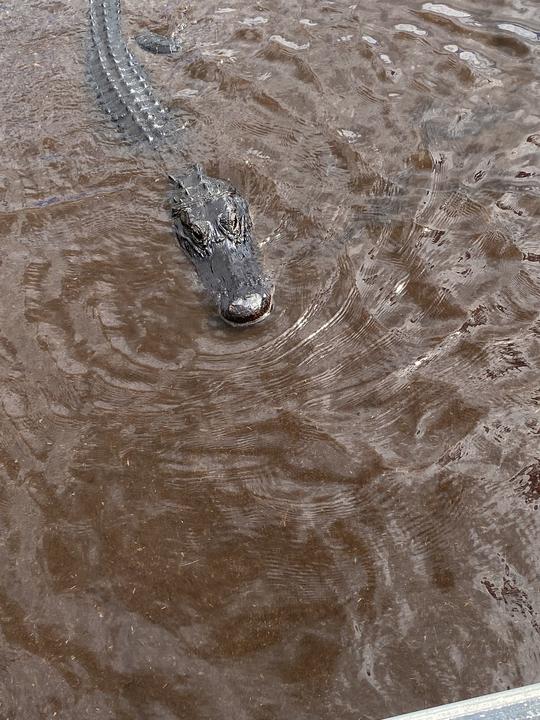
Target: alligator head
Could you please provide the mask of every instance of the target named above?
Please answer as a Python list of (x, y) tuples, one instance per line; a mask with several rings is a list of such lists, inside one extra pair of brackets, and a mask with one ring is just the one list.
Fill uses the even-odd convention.
[(252, 235), (252, 224), (247, 203), (231, 184), (207, 176), (198, 165), (182, 177), (169, 176), (173, 184), (172, 213), (177, 238), (193, 262), (203, 284), (218, 304), (220, 314), (225, 321), (233, 325), (249, 324), (259, 321), (270, 312), (272, 304), (272, 287), (262, 268), (260, 256)]

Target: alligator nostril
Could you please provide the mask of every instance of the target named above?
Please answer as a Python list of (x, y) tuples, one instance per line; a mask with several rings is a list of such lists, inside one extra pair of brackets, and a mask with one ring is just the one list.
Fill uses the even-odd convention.
[(268, 314), (271, 309), (272, 301), (270, 294), (253, 293), (248, 295), (236, 298), (227, 304), (223, 305), (221, 309), (221, 315), (227, 322), (235, 325), (255, 323), (262, 319)]

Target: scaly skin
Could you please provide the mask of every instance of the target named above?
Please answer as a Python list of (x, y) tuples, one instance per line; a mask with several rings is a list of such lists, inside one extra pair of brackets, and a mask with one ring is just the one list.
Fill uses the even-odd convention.
[(169, 132), (171, 123), (166, 110), (156, 97), (140, 66), (128, 49), (121, 35), (119, 0), (90, 0), (90, 21), (92, 41), (91, 71), (97, 88), (98, 95), (105, 109), (128, 138), (134, 140), (144, 138), (152, 144)]
[(135, 38), (139, 46), (146, 51), (156, 54), (170, 54), (178, 52), (181, 48), (181, 44), (173, 37), (166, 37), (150, 31), (146, 31)]
[[(195, 265), (200, 279), (214, 300), (223, 319), (233, 325), (247, 325), (258, 321), (269, 313), (272, 303), (272, 288), (262, 269), (258, 250), (252, 237), (252, 224), (247, 203), (229, 183), (207, 176), (198, 165), (168, 176), (173, 184), (172, 211), (175, 230), (178, 240)], [(136, 141), (145, 140), (151, 146), (158, 148), (177, 131), (165, 108), (156, 97), (142, 69), (127, 47), (121, 33), (119, 0), (89, 0), (92, 43), (91, 71), (101, 103), (128, 140)], [(165, 41), (158, 46), (165, 47)]]

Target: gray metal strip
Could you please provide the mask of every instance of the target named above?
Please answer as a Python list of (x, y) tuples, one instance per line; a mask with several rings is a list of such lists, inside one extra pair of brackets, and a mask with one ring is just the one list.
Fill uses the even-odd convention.
[(540, 683), (537, 684), (484, 696), (429, 709), (393, 717), (386, 720), (540, 720)]

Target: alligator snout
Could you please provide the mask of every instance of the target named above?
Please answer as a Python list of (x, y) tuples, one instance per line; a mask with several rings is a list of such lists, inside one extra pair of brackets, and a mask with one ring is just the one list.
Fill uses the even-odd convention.
[(222, 239), (212, 247), (210, 255), (204, 257), (192, 258), (202, 283), (215, 298), (220, 316), (228, 323), (236, 326), (253, 324), (260, 321), (268, 315), (272, 308), (273, 287), (263, 270), (261, 257), (258, 249), (250, 237), (238, 244), (227, 239)]
[(246, 325), (258, 322), (266, 317), (272, 309), (272, 295), (269, 291), (262, 293), (257, 292), (235, 298), (231, 301), (227, 298), (223, 303), (223, 297), (220, 307), (220, 314), (223, 319), (230, 324), (235, 325)]

